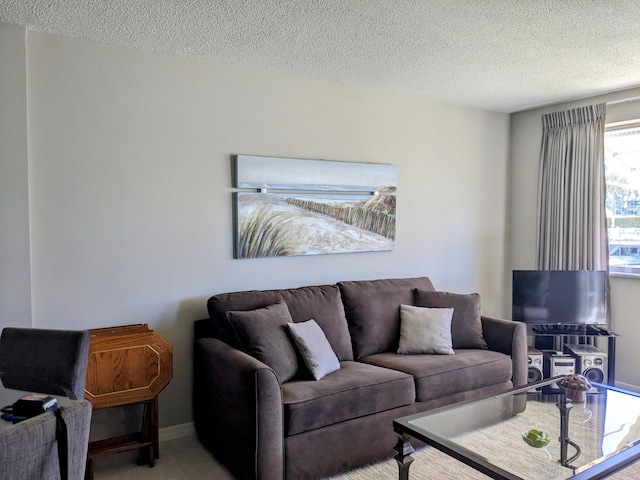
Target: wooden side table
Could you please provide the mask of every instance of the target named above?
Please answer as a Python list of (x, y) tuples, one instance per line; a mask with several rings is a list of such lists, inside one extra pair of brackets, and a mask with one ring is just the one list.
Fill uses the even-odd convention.
[(139, 450), (138, 464), (148, 463), (150, 467), (154, 467), (154, 461), (159, 458), (158, 417), (158, 396), (172, 378), (172, 345), (155, 332), (149, 329), (147, 324), (138, 324), (89, 330), (91, 334), (85, 391), (85, 398), (91, 402), (94, 410), (124, 405), (143, 404), (143, 413), (140, 432), (91, 442), (89, 443), (86, 478), (93, 479), (93, 459), (130, 450)]

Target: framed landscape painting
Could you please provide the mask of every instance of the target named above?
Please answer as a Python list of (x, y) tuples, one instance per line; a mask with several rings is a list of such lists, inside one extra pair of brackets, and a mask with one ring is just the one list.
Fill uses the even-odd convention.
[(238, 155), (235, 162), (235, 258), (248, 258), (392, 250), (395, 246), (396, 192), (397, 167), (393, 165), (294, 159)]

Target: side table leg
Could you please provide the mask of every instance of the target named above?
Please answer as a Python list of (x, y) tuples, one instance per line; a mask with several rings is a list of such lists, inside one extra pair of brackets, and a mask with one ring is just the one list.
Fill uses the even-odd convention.
[(151, 434), (155, 460), (159, 459), (159, 404), (158, 395), (152, 400), (151, 407)]
[[(157, 396), (153, 399), (145, 402), (143, 408), (143, 412), (141, 425), (140, 438), (141, 443), (151, 443), (151, 445), (140, 449), (138, 453), (138, 465), (148, 464), (150, 468), (154, 466), (154, 461), (156, 458), (154, 429), (154, 416), (155, 414), (156, 424), (157, 427)], [(156, 407), (154, 410), (154, 404), (155, 403)]]
[(394, 448), (397, 453), (394, 458), (398, 464), (399, 472), (399, 480), (409, 480), (409, 468), (414, 459), (411, 455), (415, 450), (410, 443), (410, 436), (405, 433), (397, 432), (399, 437), (396, 445)]
[(85, 480), (93, 480), (94, 478), (94, 472), (93, 459), (89, 456), (88, 456), (85, 469)]

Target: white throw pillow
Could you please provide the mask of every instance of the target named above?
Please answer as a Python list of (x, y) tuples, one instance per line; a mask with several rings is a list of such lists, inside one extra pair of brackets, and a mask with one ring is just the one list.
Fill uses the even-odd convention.
[(339, 369), (340, 365), (339, 361), (320, 326), (312, 319), (307, 321), (287, 324), (295, 344), (305, 364), (315, 380), (319, 380), (328, 374)]
[(409, 305), (400, 305), (400, 339), (397, 354), (442, 354), (453, 355), (451, 331), (451, 322), (453, 315), (454, 308), (439, 308), (417, 307)]

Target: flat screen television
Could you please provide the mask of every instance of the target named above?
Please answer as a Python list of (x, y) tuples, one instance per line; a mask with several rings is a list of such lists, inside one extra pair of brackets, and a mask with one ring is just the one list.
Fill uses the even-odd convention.
[(574, 326), (579, 325), (606, 325), (605, 291), (606, 271), (568, 270), (514, 270), (512, 286), (512, 319), (534, 325)]

